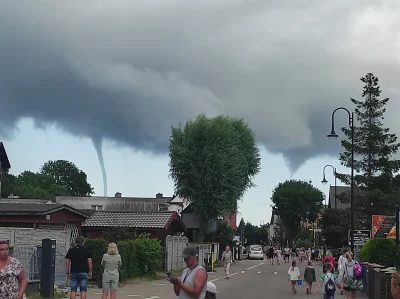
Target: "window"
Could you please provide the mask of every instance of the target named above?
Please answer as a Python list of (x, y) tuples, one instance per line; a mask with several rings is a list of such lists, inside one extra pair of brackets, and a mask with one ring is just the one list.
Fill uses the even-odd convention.
[(91, 206), (94, 211), (102, 211), (102, 205), (93, 205)]

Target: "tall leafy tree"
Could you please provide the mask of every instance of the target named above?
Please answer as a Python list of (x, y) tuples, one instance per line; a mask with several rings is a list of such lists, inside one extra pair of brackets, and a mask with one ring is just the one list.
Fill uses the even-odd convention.
[(89, 196), (94, 193), (94, 191), (90, 184), (87, 181), (87, 177), (86, 173), (79, 169), (74, 163), (64, 160), (58, 160), (54, 161), (49, 161), (42, 166), (40, 173), (46, 175), (53, 177), (57, 184), (58, 185), (63, 187), (67, 191), (67, 195), (74, 196)]
[(289, 180), (278, 184), (273, 191), (271, 199), (274, 205), (273, 210), (280, 218), (287, 232), (289, 241), (292, 241), (296, 236), (300, 230), (302, 221), (307, 220), (310, 222), (315, 222), (318, 216), (318, 214), (322, 212), (324, 198), (324, 194), (319, 189), (315, 187), (309, 182), (298, 180)]
[[(355, 106), (354, 149), (355, 154), (354, 169), (356, 174), (354, 178), (354, 184), (357, 189), (354, 206), (358, 209), (358, 216), (364, 216), (365, 220), (365, 226), (368, 226), (369, 220), (372, 213), (392, 213), (397, 196), (392, 196), (395, 180), (393, 179), (394, 175), (400, 168), (400, 161), (393, 158), (398, 150), (400, 145), (397, 141), (396, 135), (391, 133), (389, 128), (385, 128), (382, 122), (386, 109), (389, 98), (380, 98), (381, 92), (378, 78), (371, 73), (368, 73), (360, 79), (364, 85), (362, 92), (362, 100), (350, 99)], [(341, 129), (347, 138), (341, 141), (344, 151), (340, 155), (341, 164), (347, 167), (351, 167), (351, 129), (347, 127)], [(350, 185), (350, 175), (346, 174), (338, 174), (338, 178), (347, 185)], [(350, 200), (349, 195), (345, 194), (339, 199), (346, 202)]]
[(260, 169), (260, 156), (253, 132), (243, 120), (226, 116), (219, 116), (212, 118), (208, 118), (204, 115), (199, 115), (196, 119), (172, 128), (169, 150), (170, 162), (170, 176), (173, 180), (176, 194), (188, 200), (192, 206), (201, 223), (198, 241), (202, 241), (208, 221), (216, 219), (228, 212), (237, 212), (238, 202), (248, 189), (254, 186), (253, 179)]

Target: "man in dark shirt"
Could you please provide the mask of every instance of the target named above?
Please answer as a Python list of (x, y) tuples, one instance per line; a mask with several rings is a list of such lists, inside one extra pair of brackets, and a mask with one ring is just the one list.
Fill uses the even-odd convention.
[(70, 286), (71, 288), (70, 299), (75, 299), (77, 290), (79, 285), (80, 292), (81, 299), (86, 299), (87, 288), (87, 284), (88, 280), (92, 277), (92, 260), (90, 256), (89, 252), (87, 248), (83, 247), (84, 241), (84, 237), (78, 236), (75, 241), (76, 246), (69, 249), (66, 256), (66, 272), (67, 276), (70, 275)]

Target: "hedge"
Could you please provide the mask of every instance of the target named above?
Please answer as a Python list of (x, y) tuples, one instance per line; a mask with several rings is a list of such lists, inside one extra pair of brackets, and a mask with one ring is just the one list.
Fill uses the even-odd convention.
[(391, 239), (381, 238), (370, 238), (365, 244), (362, 248), (360, 254), (361, 252), (361, 259), (366, 262), (374, 263), (382, 265), (386, 267), (390, 267), (395, 265), (396, 253), (395, 240)]
[[(133, 240), (123, 240), (117, 242), (118, 250), (122, 260), (122, 266), (120, 270), (120, 280), (136, 277), (153, 276), (161, 269), (162, 265), (162, 248), (158, 239), (150, 239), (147, 235), (143, 235)], [(101, 262), (103, 254), (107, 252), (108, 242), (102, 238), (88, 238), (85, 243), (85, 245), (88, 249), (91, 255), (93, 263), (93, 278), (97, 280), (102, 276)]]

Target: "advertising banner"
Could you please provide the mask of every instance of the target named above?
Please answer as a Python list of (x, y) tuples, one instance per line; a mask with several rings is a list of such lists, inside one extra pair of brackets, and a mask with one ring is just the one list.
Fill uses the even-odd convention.
[(372, 215), (372, 238), (381, 238), (396, 239), (396, 216)]

